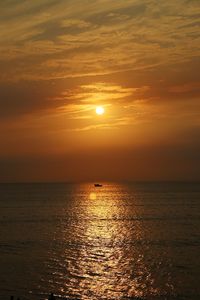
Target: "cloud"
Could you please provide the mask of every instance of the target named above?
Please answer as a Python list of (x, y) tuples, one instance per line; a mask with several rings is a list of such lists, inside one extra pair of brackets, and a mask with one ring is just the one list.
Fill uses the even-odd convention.
[(188, 93), (195, 92), (199, 95), (200, 91), (200, 82), (189, 82), (191, 83), (187, 83), (182, 85), (178, 85), (170, 87), (170, 92), (177, 93), (182, 93), (184, 94), (190, 92)]
[[(65, 91), (60, 95), (55, 97), (53, 100), (57, 102), (61, 101), (61, 105), (58, 110), (58, 112), (66, 114), (68, 119), (75, 120), (88, 120), (88, 124), (82, 124), (82, 127), (77, 127), (77, 121), (74, 125), (74, 128), (69, 129), (72, 130), (78, 131), (102, 128), (111, 128), (130, 124), (134, 120), (135, 123), (136, 115), (136, 111), (139, 110), (140, 103), (136, 103), (140, 94), (141, 98), (142, 96), (148, 88), (148, 87), (133, 88), (101, 82), (97, 82), (85, 85), (81, 85), (73, 90), (69, 90)], [(105, 121), (103, 117), (101, 123), (102, 124), (91, 124), (92, 120), (94, 120), (94, 112), (97, 105), (103, 105), (106, 111), (105, 116)], [(134, 117), (131, 117), (131, 113), (135, 110)]]
[(75, 104), (77, 99), (78, 100), (82, 103), (98, 104), (98, 102), (100, 102), (110, 104), (109, 102), (113, 100), (116, 100), (123, 99), (132, 95), (137, 89), (138, 88), (132, 88), (124, 87), (116, 85), (98, 82), (94, 84), (84, 85), (80, 86), (78, 90), (74, 90), (72, 94), (67, 93), (67, 98), (72, 100)]
[(49, 101), (48, 97), (52, 96), (52, 94), (56, 93), (55, 86), (50, 82), (45, 83), (47, 84), (36, 82), (21, 82), (20, 85), (17, 83), (5, 83), (0, 85), (0, 119), (15, 118), (23, 116), (23, 115), (46, 112), (50, 110), (55, 109), (56, 106), (54, 102)]
[[(118, 71), (152, 69), (176, 63), (185, 62), (198, 55), (199, 47), (197, 4), (183, 1), (160, 1), (158, 6), (153, 0), (145, 1), (104, 1), (89, 2), (85, 1), (43, 1), (26, 2), (20, 1), (11, 3), (7, 2), (3, 3), (2, 12), (3, 17), (0, 21), (1, 31), (1, 65), (7, 60), (7, 69), (3, 68), (4, 72), (0, 79), (15, 80), (19, 79), (32, 80), (85, 76), (101, 74), (111, 74)], [(16, 71), (13, 73), (13, 65)]]

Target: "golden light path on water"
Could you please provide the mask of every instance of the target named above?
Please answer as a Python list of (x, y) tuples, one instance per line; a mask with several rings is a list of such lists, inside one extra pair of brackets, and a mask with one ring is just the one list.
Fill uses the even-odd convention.
[[(78, 191), (73, 201), (63, 211), (62, 221), (56, 231), (55, 239), (59, 244), (59, 248), (60, 254), (55, 250), (53, 263), (48, 264), (51, 270), (53, 270), (55, 277), (52, 281), (52, 287), (55, 291), (55, 281), (57, 284), (57, 288), (56, 292), (58, 296), (85, 299), (127, 299), (133, 297), (141, 297), (159, 295), (160, 291), (159, 279), (154, 269), (152, 269), (151, 255), (148, 257), (149, 245), (144, 243), (146, 231), (141, 222), (139, 217), (143, 215), (142, 206), (135, 204), (124, 191), (122, 186), (112, 186), (99, 188), (95, 188), (90, 185), (83, 185)], [(167, 279), (168, 289), (171, 291), (170, 281)], [(156, 252), (153, 258), (157, 261)]]
[[(120, 215), (120, 205), (117, 199), (112, 198), (108, 199), (104, 193), (103, 198), (100, 190), (96, 193), (90, 193), (89, 197), (92, 202), (87, 206), (87, 213), (91, 218), (93, 220), (88, 222), (86, 230), (87, 240), (95, 245), (94, 249), (90, 253), (84, 252), (83, 255), (85, 258), (90, 257), (89, 264), (87, 262), (85, 270), (83, 268), (83, 274), (88, 272), (88, 266), (89, 268), (89, 273), (95, 276), (95, 280), (91, 281), (89, 288), (91, 295), (108, 298), (115, 298), (123, 295), (123, 292), (126, 288), (130, 275), (129, 267), (130, 263), (130, 259), (125, 258), (125, 250), (123, 247), (123, 238), (129, 234), (124, 226), (117, 221)], [(142, 296), (136, 285), (129, 288), (129, 294), (133, 294), (136, 296)]]

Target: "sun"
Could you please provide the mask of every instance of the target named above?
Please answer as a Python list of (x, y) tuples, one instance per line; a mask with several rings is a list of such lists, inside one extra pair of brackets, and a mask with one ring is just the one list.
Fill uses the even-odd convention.
[(96, 114), (101, 115), (103, 115), (105, 110), (104, 109), (102, 106), (98, 106), (97, 108), (96, 106)]

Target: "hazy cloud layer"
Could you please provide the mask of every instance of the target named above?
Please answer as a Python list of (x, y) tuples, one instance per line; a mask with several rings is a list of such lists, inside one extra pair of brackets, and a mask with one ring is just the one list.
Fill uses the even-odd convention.
[(1, 78), (12, 80), (25, 79), (44, 79), (110, 73), (129, 69), (136, 70), (152, 68), (157, 68), (161, 65), (166, 65), (188, 61), (199, 55), (199, 5), (197, 1), (159, 1), (159, 4), (153, 0), (145, 1), (85, 1), (27, 1), (9, 2), (5, 1), (1, 5), (1, 17), (0, 21), (1, 33), (1, 63), (4, 70), (1, 74)]

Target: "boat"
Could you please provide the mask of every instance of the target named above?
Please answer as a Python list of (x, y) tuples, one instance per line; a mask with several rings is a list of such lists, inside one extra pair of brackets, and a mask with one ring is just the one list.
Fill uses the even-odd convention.
[(97, 183), (93, 185), (96, 187), (102, 187), (102, 184)]

